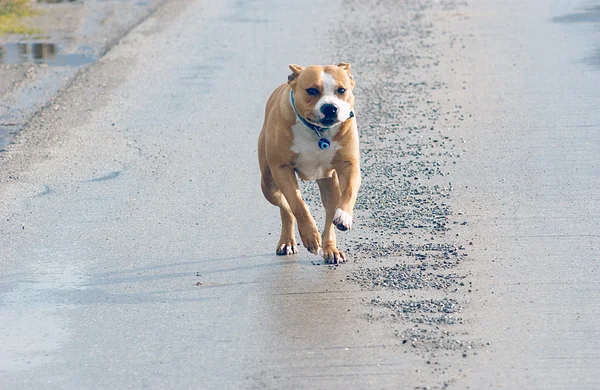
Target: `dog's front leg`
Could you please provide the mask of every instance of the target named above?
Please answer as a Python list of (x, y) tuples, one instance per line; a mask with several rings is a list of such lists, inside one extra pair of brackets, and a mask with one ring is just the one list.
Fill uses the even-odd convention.
[(306, 204), (302, 199), (294, 169), (291, 165), (281, 165), (272, 169), (273, 178), (277, 186), (285, 197), (293, 213), (297, 220), (299, 231), (303, 245), (307, 249), (313, 254), (317, 254), (321, 245), (321, 239), (314, 220)]
[(340, 191), (341, 193), (340, 200), (336, 209), (333, 222), (336, 227), (341, 231), (345, 231), (350, 229), (352, 225), (353, 211), (356, 201), (357, 194), (361, 183), (360, 169), (358, 161), (352, 160), (345, 160), (336, 169), (339, 181)]

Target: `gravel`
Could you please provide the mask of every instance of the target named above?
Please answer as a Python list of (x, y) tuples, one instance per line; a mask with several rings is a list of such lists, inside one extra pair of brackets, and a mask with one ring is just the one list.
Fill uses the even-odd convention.
[[(381, 314), (378, 318), (388, 318), (397, 321), (402, 321), (406, 323), (414, 323), (428, 325), (453, 325), (459, 323), (463, 323), (463, 319), (453, 315), (462, 309), (458, 301), (449, 298), (435, 299), (409, 300), (384, 300), (377, 298), (373, 298), (369, 303), (374, 306), (381, 308), (386, 309), (385, 313)], [(377, 318), (375, 315), (369, 315), (373, 319)]]
[[(464, 293), (468, 293), (471, 283), (461, 265), (468, 257), (464, 247), (470, 243), (451, 231), (456, 226), (467, 223), (461, 215), (449, 206), (454, 189), (451, 180), (453, 166), (461, 156), (462, 140), (454, 136), (453, 131), (465, 118), (462, 107), (440, 99), (440, 94), (448, 88), (436, 69), (446, 54), (440, 46), (440, 35), (453, 42), (460, 38), (447, 35), (439, 29), (437, 16), (442, 12), (455, 11), (459, 5), (452, 1), (415, 1), (399, 2), (391, 0), (369, 2), (346, 0), (345, 24), (331, 31), (333, 36), (348, 44), (342, 45), (332, 61), (350, 61), (357, 84), (355, 92), (357, 99), (356, 109), (360, 135), (362, 184), (355, 208), (355, 227), (353, 231), (339, 235), (339, 245), (346, 245), (351, 262), (343, 267), (347, 273), (345, 280), (377, 295), (383, 292), (391, 299), (368, 298), (362, 318), (368, 321), (387, 321), (393, 324), (392, 332), (402, 339), (401, 348), (433, 361), (439, 351), (460, 359), (479, 344), (469, 340), (464, 328), (466, 321), (461, 314), (468, 305)], [(302, 193), (313, 211), (322, 208), (316, 183), (301, 183)], [(431, 388), (444, 388), (461, 374), (449, 365), (439, 368), (439, 381)], [(367, 42), (367, 45), (353, 45), (352, 42)]]
[[(435, 361), (436, 353), (453, 354), (457, 359), (470, 354), (479, 343), (469, 340), (461, 313), (469, 306), (464, 294), (470, 286), (467, 273), (460, 266), (467, 258), (465, 244), (451, 229), (466, 221), (449, 206), (454, 188), (451, 179), (453, 166), (460, 157), (462, 140), (455, 137), (453, 131), (465, 118), (462, 107), (439, 98), (447, 87), (437, 70), (446, 53), (440, 42), (453, 41), (461, 38), (445, 35), (440, 29), (438, 15), (457, 9), (460, 5), (452, 1), (393, 1), (363, 2), (356, 0), (346, 0), (346, 23), (332, 33), (353, 48), (349, 52), (346, 47), (340, 50), (339, 57), (351, 62), (356, 75), (357, 114), (361, 145), (361, 165), (363, 182), (355, 210), (357, 228), (345, 239), (350, 242), (352, 261), (348, 267), (346, 280), (374, 293), (385, 292), (386, 300), (379, 297), (365, 300), (368, 313), (363, 317), (370, 321), (392, 321), (394, 334), (402, 339), (401, 346), (408, 353), (416, 353), (429, 361)], [(461, 374), (449, 365), (439, 368), (439, 382), (432, 387), (444, 388)], [(320, 202), (314, 187), (304, 186), (314, 206)], [(367, 42), (367, 45), (352, 45), (353, 41)]]

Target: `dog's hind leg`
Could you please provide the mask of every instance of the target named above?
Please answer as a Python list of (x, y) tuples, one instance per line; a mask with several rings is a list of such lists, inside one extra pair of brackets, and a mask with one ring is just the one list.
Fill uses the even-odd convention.
[(276, 250), (276, 255), (290, 255), (298, 252), (295, 237), (294, 224), (295, 226), (295, 218), (285, 198), (275, 183), (271, 174), (270, 169), (267, 167), (262, 173), (261, 187), (264, 195), (267, 200), (274, 205), (279, 207), (282, 224), (281, 235)]
[(267, 162), (265, 150), (265, 131), (264, 126), (259, 137), (258, 148), (258, 157), (261, 174), (261, 189), (266, 199), (272, 204), (280, 208), (280, 213), (282, 224), (280, 238), (276, 248), (276, 255), (291, 255), (298, 252), (297, 245), (295, 238), (295, 231), (294, 227), (296, 220), (287, 201), (276, 184), (273, 177), (270, 167)]
[(336, 212), (336, 208), (339, 202), (340, 196), (340, 191), (337, 174), (334, 172), (332, 176), (333, 177), (316, 180), (319, 187), (322, 202), (326, 210), (326, 216), (325, 225), (322, 236), (323, 248), (323, 258), (328, 263), (336, 264), (345, 262), (346, 260), (345, 254), (337, 249), (336, 244), (336, 236), (333, 221)]

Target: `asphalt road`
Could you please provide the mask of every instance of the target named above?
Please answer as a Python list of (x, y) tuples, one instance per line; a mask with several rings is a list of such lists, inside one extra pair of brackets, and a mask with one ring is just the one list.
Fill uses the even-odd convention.
[(133, 1), (106, 0), (100, 1), (71, 1), (52, 0), (32, 2), (33, 10), (32, 15), (23, 20), (27, 27), (39, 33), (21, 36), (13, 34), (0, 35), (0, 151), (4, 151), (5, 145), (10, 144), (14, 134), (18, 133), (31, 117), (50, 102), (67, 87), (81, 68), (96, 61), (124, 35), (136, 25), (146, 19), (163, 2), (159, 0)]
[[(31, 120), (0, 159), (0, 386), (4, 388), (552, 388), (600, 388), (599, 302), (600, 192), (600, 69), (598, 61), (598, 3), (564, 1), (498, 2), (483, 0), (468, 5), (443, 2), (284, 1), (259, 1), (169, 2), (125, 37), (98, 62), (84, 71), (60, 97)], [(361, 136), (364, 180), (353, 231), (338, 234), (340, 246), (347, 247), (350, 263), (331, 267), (305, 251), (291, 258), (274, 255), (279, 229), (279, 212), (262, 197), (255, 149), (266, 98), (273, 88), (287, 79), (287, 64), (333, 63), (350, 60), (357, 80), (357, 115)], [(313, 185), (305, 188), (313, 212), (323, 221)]]

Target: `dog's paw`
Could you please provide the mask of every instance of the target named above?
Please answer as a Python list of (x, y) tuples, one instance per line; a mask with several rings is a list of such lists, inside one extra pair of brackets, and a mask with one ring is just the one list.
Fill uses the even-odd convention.
[(328, 248), (324, 248), (323, 251), (323, 256), (325, 263), (329, 264), (333, 264), (337, 265), (338, 264), (344, 263), (346, 262), (346, 258), (344, 252), (340, 251), (334, 247), (330, 247)]
[(282, 256), (290, 255), (298, 253), (297, 245), (295, 239), (291, 238), (291, 239), (284, 240), (280, 240), (280, 242), (279, 242), (276, 250), (276, 254)]
[(321, 246), (321, 238), (319, 233), (315, 226), (311, 226), (310, 228), (303, 228), (305, 229), (300, 228), (300, 234), (303, 246), (311, 253), (317, 255)]
[(350, 214), (339, 208), (337, 208), (334, 216), (333, 223), (339, 230), (344, 231), (351, 229), (352, 225), (352, 217)]

